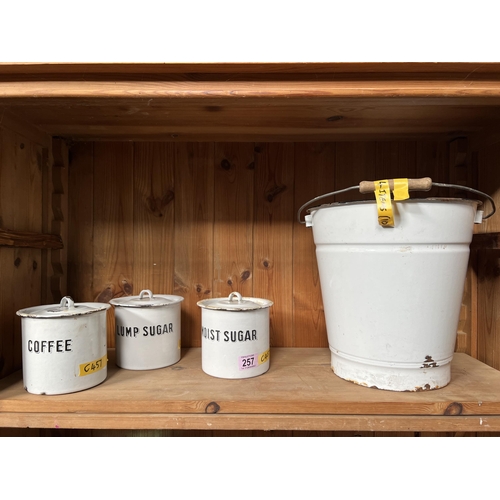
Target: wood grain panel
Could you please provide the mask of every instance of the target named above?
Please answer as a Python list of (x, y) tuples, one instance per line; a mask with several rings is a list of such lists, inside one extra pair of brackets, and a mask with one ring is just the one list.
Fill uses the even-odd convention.
[(500, 232), (500, 176), (498, 172), (498, 167), (500, 159), (500, 139), (499, 142), (485, 146), (479, 152), (478, 158), (479, 162), (478, 189), (492, 196), (497, 207), (497, 213), (483, 223), (478, 227), (477, 232), (485, 233)]
[[(298, 347), (325, 347), (329, 345), (326, 334), (326, 325), (312, 230), (304, 225), (294, 222), (293, 243), (293, 315), (294, 345)], [(336, 151), (336, 143), (296, 143), (295, 148), (295, 172), (294, 215), (304, 203), (318, 196), (334, 190)], [(302, 213), (301, 220), (305, 217)]]
[(59, 303), (62, 297), (66, 295), (67, 285), (67, 264), (68, 258), (67, 253), (68, 227), (67, 223), (68, 217), (68, 164), (69, 160), (68, 155), (68, 147), (65, 141), (59, 138), (54, 138), (52, 142), (52, 154), (51, 177), (49, 198), (51, 201), (50, 232), (55, 235), (59, 235), (65, 244), (61, 249), (55, 249), (50, 252), (50, 264), (48, 286), (49, 284), (48, 297), (55, 303)]
[[(500, 257), (497, 250), (477, 250), (478, 321), (478, 359), (500, 370), (500, 327), (498, 301), (500, 297)], [(477, 153), (477, 157), (479, 164), (478, 188), (493, 197), (497, 206), (500, 205), (500, 176), (498, 172), (498, 164), (500, 157), (500, 142), (493, 142), (482, 146)], [(498, 212), (478, 227), (476, 231), (483, 233), (498, 232), (500, 228), (500, 215)]]
[(402, 142), (389, 141), (385, 142), (377, 142), (376, 149), (376, 164), (375, 171), (376, 179), (401, 178), (412, 178), (416, 177), (416, 146), (415, 142)]
[(41, 232), (42, 216), (41, 212), (42, 180), (42, 147), (19, 134), (0, 127), (2, 152), (1, 188), (0, 209), (1, 225), (13, 230)]
[(45, 132), (44, 132), (32, 125), (32, 122), (28, 122), (13, 114), (4, 108), (0, 108), (0, 127), (17, 133), (24, 138), (47, 149), (51, 147), (51, 137)]
[[(416, 177), (430, 177), (434, 182), (445, 183), (449, 181), (449, 147), (446, 142), (426, 141), (418, 141), (417, 146)], [(429, 192), (415, 192), (411, 197), (448, 196), (448, 190), (444, 188), (434, 188)]]
[[(0, 127), (0, 224), (14, 230), (38, 232), (42, 232), (42, 146), (18, 134)], [(4, 376), (21, 367), (21, 321), (15, 314), (18, 309), (41, 304), (41, 262), (42, 250), (26, 248), (14, 248), (0, 247), (0, 268), (2, 272), (2, 287), (0, 287), (0, 376)]]
[[(498, 302), (500, 298), (500, 256), (496, 250), (485, 250), (477, 249), (478, 320), (478, 359), (497, 369), (500, 369), (500, 326)], [(485, 145), (479, 149), (477, 157), (479, 165), (478, 188), (493, 197), (496, 204), (500, 206), (500, 176), (498, 172), (498, 164), (500, 157), (500, 142), (496, 142)], [(500, 228), (500, 214), (497, 213), (478, 227), (477, 231), (483, 233), (498, 232)]]
[(182, 305), (182, 345), (187, 346), (201, 346), (201, 311), (196, 302), (212, 296), (213, 261), (214, 186), (214, 145), (210, 143), (183, 143), (176, 146), (175, 157), (175, 181), (176, 185), (175, 202), (175, 250), (175, 293), (184, 297)]
[(349, 98), (349, 108), (345, 107), (345, 98), (313, 96), (304, 98), (276, 99), (269, 101), (257, 97), (215, 98), (174, 100), (163, 98), (108, 99), (94, 101), (87, 99), (84, 106), (71, 100), (63, 107), (58, 100), (36, 101), (37, 106), (28, 105), (15, 107), (17, 115), (54, 135), (79, 140), (101, 140), (192, 141), (303, 141), (379, 140), (395, 139), (412, 140), (419, 138), (445, 141), (464, 134), (475, 134), (500, 126), (499, 106), (465, 106), (458, 102), (451, 106), (446, 100), (446, 106), (415, 104), (415, 100)]
[(69, 167), (69, 206), (68, 243), (68, 293), (77, 302), (92, 302), (95, 298), (93, 285), (94, 241), (94, 155), (93, 143), (75, 143), (71, 149), (71, 161)]
[(253, 297), (253, 228), (254, 206), (254, 176), (255, 168), (253, 143), (216, 143), (215, 150), (214, 237), (214, 256), (213, 297), (226, 297), (235, 290), (244, 296)]
[[(364, 180), (376, 180), (376, 142), (359, 142), (355, 143), (345, 142), (339, 142), (336, 148), (336, 160), (335, 183), (336, 189), (342, 189), (357, 185)], [(338, 195), (330, 200), (332, 201), (347, 201), (368, 199), (367, 195), (362, 195), (357, 190)], [(325, 200), (325, 203), (330, 201)]]
[(497, 304), (500, 299), (500, 256), (497, 250), (484, 250), (478, 252), (478, 317), (479, 329), (478, 346), (478, 359), (495, 368), (500, 370), (500, 357), (498, 353), (500, 352), (500, 324)]
[(173, 294), (174, 282), (174, 145), (166, 143), (136, 143), (134, 158), (134, 262), (133, 281), (135, 289), (135, 294), (139, 294), (141, 290), (148, 289), (157, 294)]
[(270, 309), (270, 346), (291, 346), (295, 343), (293, 328), (293, 299), (292, 295), (293, 277), (293, 256), (294, 192), (294, 144), (282, 143), (257, 144), (256, 153), (254, 253), (254, 296), (271, 300), (274, 304)]
[(476, 78), (492, 77), (500, 71), (500, 64), (493, 62), (482, 63), (470, 62), (358, 62), (326, 63), (322, 62), (276, 63), (272, 62), (250, 63), (155, 63), (62, 63), (58, 62), (42, 63), (35, 62), (5, 63), (1, 62), (0, 67), (0, 74), (7, 78), (7, 75), (23, 76), (27, 79), (35, 79), (52, 75), (62, 79), (69, 78), (84, 80), (90, 75), (96, 80), (100, 74), (107, 78), (120, 79), (142, 79), (145, 74), (162, 76), (191, 74), (192, 78), (202, 73), (206, 77), (212, 74), (216, 76), (222, 73), (222, 79), (231, 76), (246, 80), (249, 75), (270, 75), (274, 77), (300, 74), (316, 80), (326, 74), (334, 74), (338, 79), (347, 74), (351, 80), (354, 74), (367, 78), (378, 79), (385, 74), (385, 81), (393, 75), (405, 75), (407, 79), (427, 77), (467, 80), (473, 73)]
[[(133, 277), (134, 252), (133, 211), (133, 143), (95, 143), (94, 148), (94, 243), (93, 290), (94, 301), (107, 303), (111, 298), (130, 295), (134, 294)], [(111, 310), (108, 310), (108, 346), (114, 346), (114, 317)]]

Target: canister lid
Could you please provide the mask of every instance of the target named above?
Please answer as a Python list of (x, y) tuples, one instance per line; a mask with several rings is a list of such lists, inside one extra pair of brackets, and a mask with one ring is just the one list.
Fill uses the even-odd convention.
[(155, 295), (149, 290), (142, 290), (138, 296), (121, 297), (110, 300), (110, 304), (121, 307), (132, 307), (136, 308), (153, 307), (160, 307), (167, 306), (179, 303), (184, 300), (185, 297), (173, 295)]
[(198, 302), (197, 305), (203, 308), (215, 310), (241, 311), (262, 309), (267, 308), (273, 305), (272, 301), (266, 299), (243, 297), (237, 292), (233, 292), (226, 298), (222, 298), (206, 299)]
[(73, 316), (85, 315), (100, 311), (103, 311), (110, 308), (110, 304), (100, 303), (76, 303), (76, 305), (70, 296), (64, 296), (59, 304), (37, 306), (19, 310), (16, 314), (21, 317), (38, 318), (53, 318)]

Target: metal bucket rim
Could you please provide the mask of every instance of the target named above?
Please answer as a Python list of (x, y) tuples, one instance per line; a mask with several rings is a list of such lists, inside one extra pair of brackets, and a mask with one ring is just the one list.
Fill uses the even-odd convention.
[[(442, 203), (475, 204), (476, 208), (483, 203), (479, 200), (476, 200), (460, 198), (434, 197), (428, 198), (416, 198), (396, 201), (391, 199), (391, 201), (397, 204), (402, 203), (421, 203), (425, 202), (436, 203), (442, 202)], [(356, 200), (341, 202), (335, 202), (328, 204), (324, 204), (309, 208), (305, 211), (309, 213), (322, 209), (346, 206), (364, 204), (376, 204), (376, 200), (370, 199), (368, 200)]]

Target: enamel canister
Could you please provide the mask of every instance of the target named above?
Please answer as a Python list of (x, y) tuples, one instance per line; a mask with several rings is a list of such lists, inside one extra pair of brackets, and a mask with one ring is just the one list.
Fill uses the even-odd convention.
[(107, 357), (106, 312), (110, 305), (102, 303), (76, 303), (69, 297), (64, 297), (59, 304), (31, 307), (17, 311), (17, 315), (21, 317), (22, 339), (23, 378), (25, 389), (31, 394), (54, 395), (76, 392), (96, 386), (105, 380), (107, 375)]
[(177, 363), (181, 357), (181, 302), (185, 299), (181, 296), (153, 294), (150, 290), (142, 290), (138, 296), (123, 297), (110, 300), (114, 308), (116, 324), (116, 364), (122, 368), (132, 370), (146, 370), (166, 367)]
[(269, 310), (273, 303), (267, 299), (242, 297), (239, 293), (233, 292), (226, 298), (206, 299), (197, 303), (202, 309), (202, 368), (205, 373), (218, 378), (237, 379), (251, 378), (262, 374), (268, 371), (270, 364)]

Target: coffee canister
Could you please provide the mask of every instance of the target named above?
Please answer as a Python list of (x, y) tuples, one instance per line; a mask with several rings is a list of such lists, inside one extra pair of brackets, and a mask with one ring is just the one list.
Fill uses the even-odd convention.
[(142, 290), (139, 295), (112, 299), (109, 303), (115, 306), (116, 334), (116, 364), (122, 368), (132, 370), (146, 370), (166, 367), (177, 363), (181, 356), (181, 302), (185, 299), (181, 296), (153, 294), (150, 290)]
[(25, 388), (29, 393), (36, 394), (55, 395), (76, 392), (96, 386), (106, 379), (107, 371), (106, 310), (110, 308), (109, 304), (97, 303), (76, 303), (67, 295), (57, 304), (32, 307), (19, 310), (16, 314), (21, 317), (22, 342), (23, 379)]
[(233, 292), (226, 298), (205, 299), (197, 303), (202, 309), (202, 368), (205, 373), (218, 378), (237, 379), (251, 378), (263, 374), (270, 368), (269, 309), (274, 304), (267, 299), (243, 297), (237, 292)]

